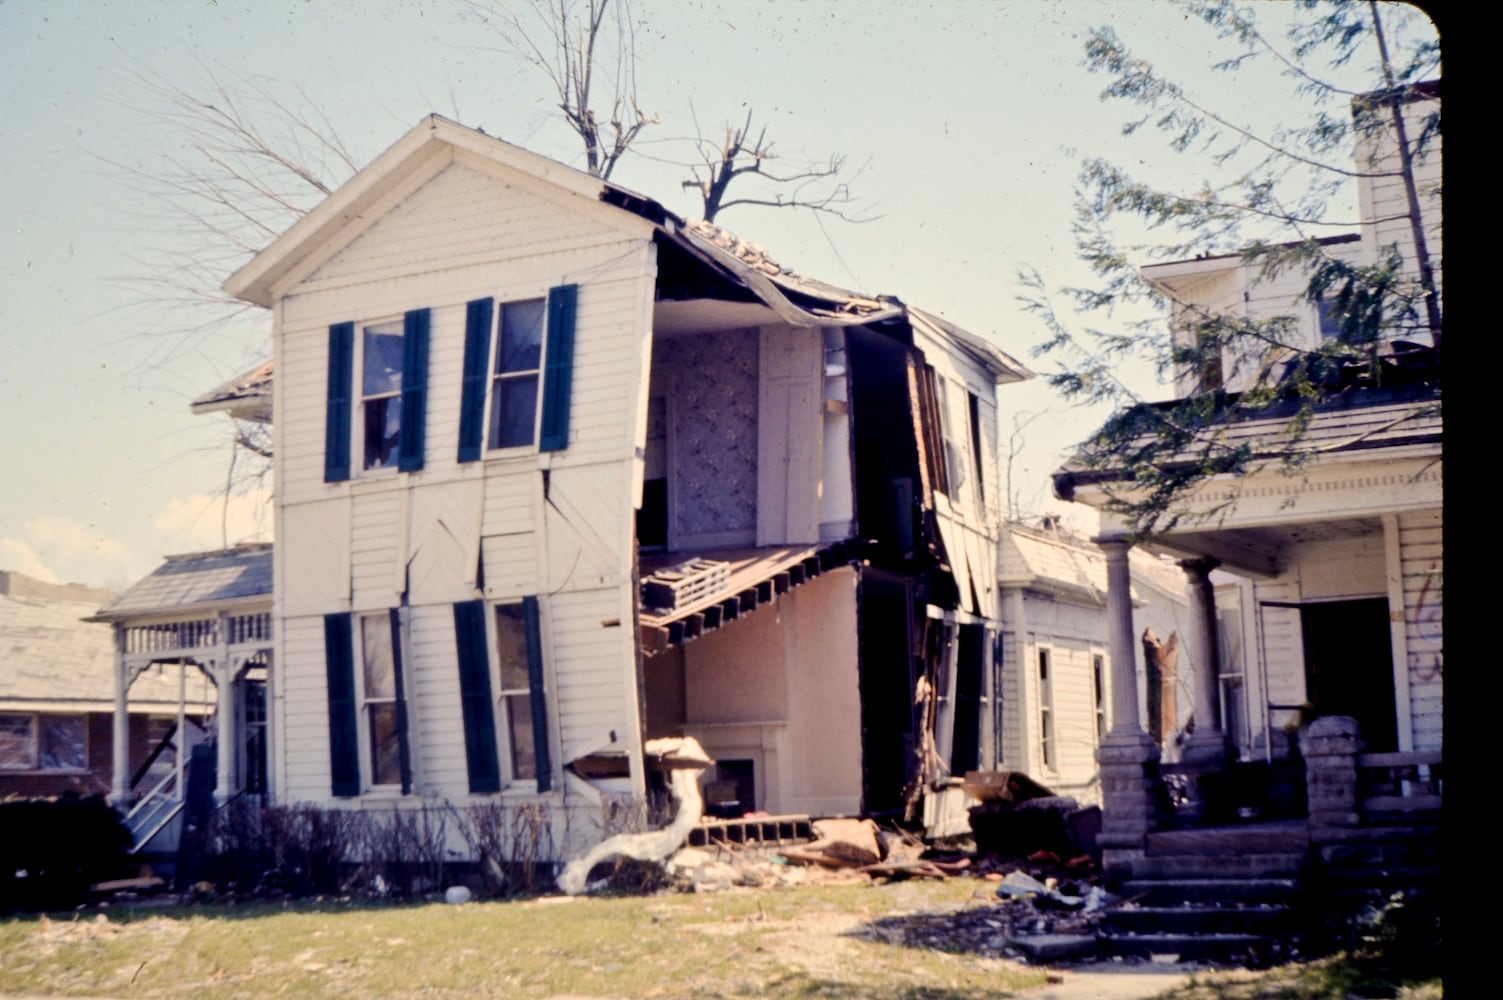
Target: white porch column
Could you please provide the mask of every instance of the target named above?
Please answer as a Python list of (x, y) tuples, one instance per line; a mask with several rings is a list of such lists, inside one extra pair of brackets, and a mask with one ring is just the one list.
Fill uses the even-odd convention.
[(1194, 730), (1183, 748), (1182, 759), (1186, 763), (1221, 766), (1229, 759), (1226, 738), (1219, 724), (1219, 651), (1217, 639), (1215, 597), (1209, 573), (1221, 563), (1213, 558), (1206, 557), (1178, 562), (1188, 577), (1189, 643), (1194, 669)]
[(130, 792), (129, 729), (128, 694), (131, 677), (124, 658), (125, 629), (117, 625), (115, 629), (116, 646), (115, 657), (115, 693), (112, 740), (112, 802), (118, 807), (126, 807)]
[(1131, 544), (1121, 537), (1099, 537), (1094, 540), (1105, 554), (1107, 565), (1108, 652), (1110, 656), (1112, 725), (1096, 755), (1100, 766), (1103, 797), (1102, 830), (1097, 842), (1104, 851), (1104, 865), (1109, 868), (1127, 864), (1144, 855), (1147, 835), (1156, 827), (1156, 801), (1159, 783), (1157, 768), (1160, 750), (1141, 726), (1138, 702), (1137, 662), (1131, 598), (1131, 579), (1128, 558)]
[(216, 736), (217, 767), (215, 793), (216, 801), (223, 804), (234, 792), (237, 757), (236, 753), (238, 728), (236, 724), (235, 665), (229, 662), (215, 664), (212, 674), (217, 687)]

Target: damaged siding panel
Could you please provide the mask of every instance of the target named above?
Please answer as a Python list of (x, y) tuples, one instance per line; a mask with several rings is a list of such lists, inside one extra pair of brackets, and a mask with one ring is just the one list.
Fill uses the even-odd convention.
[(594, 748), (608, 744), (612, 730), (623, 740), (633, 740), (637, 725), (636, 690), (627, 690), (623, 682), (633, 665), (633, 641), (629, 618), (621, 622), (623, 602), (620, 588), (559, 594), (548, 597), (547, 618), (549, 627), (544, 638), (544, 657), (557, 693), (555, 710), (559, 728), (558, 746)]
[(1403, 576), (1405, 636), (1407, 650), (1410, 699), (1415, 749), (1423, 751), (1442, 749), (1443, 635), (1443, 579), (1442, 514), (1436, 510), (1399, 514), (1400, 554)]

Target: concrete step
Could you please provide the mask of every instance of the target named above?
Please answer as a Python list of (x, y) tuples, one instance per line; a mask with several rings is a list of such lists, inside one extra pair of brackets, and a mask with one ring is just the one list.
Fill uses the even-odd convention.
[(1239, 826), (1158, 831), (1148, 834), (1145, 852), (1150, 856), (1188, 854), (1211, 856), (1235, 856), (1239, 855), (1305, 853), (1309, 846), (1308, 827), (1303, 821), (1279, 821)]
[(1234, 904), (1287, 903), (1295, 897), (1300, 887), (1294, 878), (1229, 879), (1225, 878), (1175, 878), (1171, 879), (1133, 879), (1122, 884), (1119, 891), (1122, 896), (1143, 906), (1175, 906), (1183, 904)]
[(1101, 930), (1111, 934), (1173, 934), (1177, 935), (1240, 934), (1276, 937), (1293, 932), (1292, 915), (1287, 906), (1276, 904), (1246, 906), (1126, 906), (1110, 910), (1102, 916)]
[(1204, 934), (1192, 935), (1170, 934), (1104, 934), (1098, 936), (1098, 947), (1101, 954), (1142, 957), (1174, 955), (1182, 961), (1245, 962), (1258, 965), (1283, 949), (1274, 938), (1251, 934)]
[(1204, 855), (1196, 854), (1149, 856), (1131, 861), (1131, 872), (1133, 880), (1198, 878), (1217, 879), (1251, 879), (1292, 877), (1300, 874), (1305, 858), (1303, 853), (1256, 853), (1236, 855)]

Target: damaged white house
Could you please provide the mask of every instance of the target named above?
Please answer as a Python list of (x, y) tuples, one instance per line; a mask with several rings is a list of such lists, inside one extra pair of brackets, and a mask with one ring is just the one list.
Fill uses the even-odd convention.
[(650, 782), (641, 747), (649, 738), (692, 735), (719, 764), (710, 805), (818, 815), (899, 812), (926, 779), (997, 764), (1004, 756), (998, 722), (1001, 614), (995, 388), (1030, 374), (991, 343), (893, 298), (860, 296), (792, 274), (716, 227), (685, 223), (653, 201), (434, 115), (426, 119), (228, 280), (227, 292), (274, 312), (275, 523), (273, 637), (265, 656), (271, 800), (362, 808), (434, 802), (547, 803), (562, 856), (597, 840), (603, 795), (646, 796)]

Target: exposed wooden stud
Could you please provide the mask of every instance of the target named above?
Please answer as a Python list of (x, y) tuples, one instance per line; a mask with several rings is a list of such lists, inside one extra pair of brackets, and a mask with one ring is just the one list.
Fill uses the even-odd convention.
[(805, 567), (800, 564), (796, 564), (789, 567), (786, 575), (790, 581), (791, 586), (797, 586), (805, 583)]
[(786, 593), (790, 588), (790, 573), (786, 572), (782, 572), (775, 575), (773, 579), (773, 587), (776, 593), (781, 594)]
[(705, 623), (705, 614), (696, 613), (688, 616), (683, 620), (684, 632), (685, 639), (689, 639), (696, 638), (703, 634)]
[(722, 602), (720, 606), (722, 611), (722, 621), (730, 621), (736, 619), (740, 613), (740, 603), (738, 599), (734, 597)]
[(759, 600), (758, 587), (752, 587), (741, 592), (738, 596), (740, 604), (740, 611), (743, 615), (753, 610), (758, 606)]
[(658, 626), (643, 624), (639, 630), (643, 655), (653, 655), (665, 649), (671, 642), (669, 630)]
[(803, 560), (803, 567), (807, 578), (812, 578), (819, 575), (822, 571), (822, 567), (819, 559), (814, 555)]
[(705, 631), (713, 630), (719, 627), (722, 621), (722, 608), (718, 605), (713, 605), (703, 610), (702, 615), (703, 627)]
[(668, 623), (669, 639), (670, 644), (679, 644), (684, 640), (686, 631), (686, 626), (684, 621), (681, 620)]
[(757, 598), (760, 602), (766, 603), (771, 601), (774, 593), (774, 583), (771, 579), (757, 582), (756, 589)]

